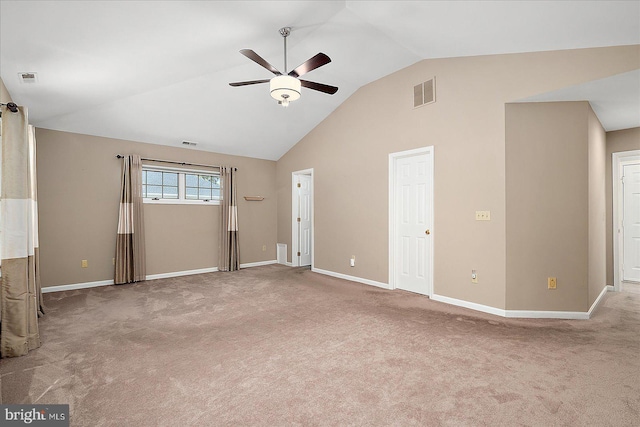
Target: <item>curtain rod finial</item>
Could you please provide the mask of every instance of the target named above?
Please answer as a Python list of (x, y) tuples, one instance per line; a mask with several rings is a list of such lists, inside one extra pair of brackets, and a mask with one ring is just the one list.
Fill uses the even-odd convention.
[(7, 103), (0, 103), (0, 105), (6, 105), (10, 112), (15, 113), (19, 112), (18, 111), (18, 107), (15, 103), (11, 102)]

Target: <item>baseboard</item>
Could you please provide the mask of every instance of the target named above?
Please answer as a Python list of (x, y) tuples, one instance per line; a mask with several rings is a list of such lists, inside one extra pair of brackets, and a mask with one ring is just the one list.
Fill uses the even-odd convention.
[(210, 267), (212, 268), (207, 268), (191, 270), (182, 271), (165, 273), (155, 274), (146, 276), (146, 280), (151, 280), (177, 277), (191, 275), (209, 273), (218, 271), (218, 267)]
[(598, 306), (601, 302), (604, 296), (607, 292), (614, 291), (614, 287), (612, 286), (606, 285), (601, 292), (589, 309), (588, 313), (589, 319), (593, 313)]
[(42, 288), (42, 293), (57, 292), (73, 290), (89, 288), (112, 285), (114, 284), (113, 280), (104, 280), (100, 281), (81, 283), (52, 286)]
[(576, 320), (589, 320), (589, 313), (585, 312), (554, 311), (521, 310), (506, 310), (506, 318), (521, 318), (544, 319), (553, 319)]
[(556, 319), (579, 320), (589, 320), (594, 311), (600, 303), (605, 294), (609, 291), (613, 291), (615, 287), (606, 285), (603, 289), (590, 308), (587, 312), (576, 312), (554, 311), (534, 311), (512, 310), (507, 310), (507, 317), (514, 318), (545, 318)]
[[(603, 298), (607, 291), (614, 291), (614, 286), (606, 285), (592, 305), (588, 312), (547, 311), (527, 310), (506, 310), (440, 295), (436, 294), (431, 295), (432, 300), (503, 317), (510, 318), (536, 318), (582, 320), (588, 320)], [(42, 293), (56, 292), (89, 288), (103, 286), (113, 285), (113, 280), (99, 281), (46, 287), (42, 288)], [(313, 272), (355, 282), (369, 285), (385, 289), (390, 289), (388, 284), (358, 277), (316, 268), (312, 268)], [(151, 280), (214, 272), (218, 271), (217, 267), (211, 268), (147, 275), (145, 280)], [(277, 264), (275, 260), (241, 264), (239, 268), (248, 268), (266, 265)]]
[(486, 313), (487, 313), (503, 317), (507, 317), (506, 310), (467, 301), (453, 298), (436, 294), (433, 294), (430, 298), (435, 301), (441, 302)]
[[(145, 280), (152, 280), (156, 279), (177, 277), (191, 275), (208, 273), (215, 272), (219, 271), (218, 267), (210, 267), (210, 268), (182, 271), (167, 273), (158, 274), (152, 275), (147, 275)], [(241, 269), (254, 267), (273, 264), (277, 262), (274, 260), (265, 261), (257, 262), (250, 263), (240, 264)]]
[[(508, 318), (538, 318), (561, 319), (569, 319), (582, 320), (589, 319), (590, 313), (584, 312), (548, 311), (506, 310), (458, 299), (453, 298), (436, 294), (432, 294), (431, 299), (433, 300), (469, 309)], [(316, 268), (312, 268), (313, 272), (378, 287), (385, 289), (390, 289), (388, 284), (330, 271)]]
[[(105, 280), (99, 281), (62, 285), (52, 286), (42, 288), (42, 293), (58, 292), (65, 291), (83, 289), (111, 285), (115, 284), (113, 280)], [(217, 267), (173, 272), (147, 275), (145, 280), (152, 280), (177, 277), (191, 275), (209, 273), (218, 271)], [(275, 264), (276, 260), (271, 260), (269, 261), (265, 261), (252, 263), (240, 264), (240, 268), (247, 268), (265, 265)]]
[(278, 260), (270, 260), (268, 261), (263, 261), (250, 263), (240, 264), (240, 268), (248, 268), (260, 266), (276, 264)]
[[(433, 300), (474, 310), (499, 316), (507, 318), (520, 318), (543, 319), (555, 319), (578, 320), (589, 320), (592, 309), (588, 312), (550, 311), (528, 310), (506, 310), (453, 298), (435, 294), (431, 298)], [(601, 295), (591, 308), (593, 309), (603, 294)]]
[(385, 289), (390, 289), (388, 284), (358, 277), (330, 271), (316, 268), (312, 268), (312, 271), (321, 274), (343, 279), (351, 281), (365, 284)]

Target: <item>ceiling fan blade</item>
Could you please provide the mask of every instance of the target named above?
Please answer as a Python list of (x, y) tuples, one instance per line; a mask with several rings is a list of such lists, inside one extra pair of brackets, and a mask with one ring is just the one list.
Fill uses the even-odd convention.
[(248, 81), (229, 83), (230, 85), (231, 86), (235, 87), (249, 85), (264, 83), (266, 83), (270, 81), (269, 79), (265, 79), (261, 80)]
[(334, 94), (338, 91), (338, 87), (328, 85), (320, 83), (303, 80), (300, 79), (301, 85), (301, 86), (318, 91), (329, 94), (333, 95)]
[(296, 78), (331, 62), (331, 60), (326, 54), (322, 53), (315, 54), (316, 55), (297, 67), (295, 69), (288, 73), (291, 76)]
[(282, 73), (280, 72), (273, 66), (252, 50), (250, 49), (243, 49), (239, 52), (253, 61), (270, 71), (276, 75), (281, 75)]

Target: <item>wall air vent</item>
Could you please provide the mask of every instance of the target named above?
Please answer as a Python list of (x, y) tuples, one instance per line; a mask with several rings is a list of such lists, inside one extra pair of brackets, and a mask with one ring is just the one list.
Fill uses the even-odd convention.
[(435, 102), (435, 76), (433, 78), (415, 86), (414, 87), (414, 108), (433, 103)]
[(186, 146), (196, 146), (197, 144), (198, 143), (186, 141), (183, 141), (182, 144)]
[(29, 84), (38, 82), (37, 81), (37, 73), (35, 72), (20, 72), (19, 74), (18, 72), (19, 79), (21, 83), (25, 83)]

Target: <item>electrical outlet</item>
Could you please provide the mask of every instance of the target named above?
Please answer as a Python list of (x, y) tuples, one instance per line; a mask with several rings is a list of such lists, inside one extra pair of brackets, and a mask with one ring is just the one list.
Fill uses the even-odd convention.
[(475, 214), (475, 219), (478, 221), (490, 221), (490, 211), (476, 211)]
[(81, 267), (84, 268), (88, 268), (88, 260), (82, 260), (81, 263)]
[(478, 283), (478, 276), (476, 270), (472, 270), (471, 277), (471, 282), (474, 283)]
[(355, 255), (353, 255), (350, 260), (350, 266), (353, 267), (355, 266)]
[(548, 277), (548, 289), (556, 289), (557, 287), (557, 279), (554, 277)]
[(267, 246), (265, 245), (262, 246), (262, 250), (264, 253), (267, 249)]
[(112, 258), (112, 265), (115, 265), (115, 258)]

